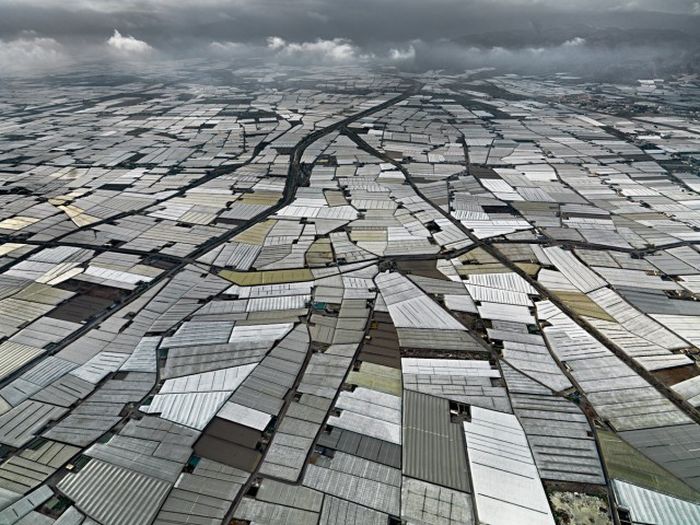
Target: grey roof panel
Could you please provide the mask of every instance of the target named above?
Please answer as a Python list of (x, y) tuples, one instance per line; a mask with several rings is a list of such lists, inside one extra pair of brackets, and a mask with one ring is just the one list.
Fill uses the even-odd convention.
[(615, 479), (612, 483), (616, 499), (621, 506), (629, 510), (634, 523), (644, 523), (670, 525), (685, 525), (693, 523), (700, 523), (700, 505), (675, 498), (662, 493), (640, 487), (630, 483)]
[(404, 394), (403, 411), (403, 473), (408, 476), (463, 491), (470, 490), (462, 426), (451, 422), (449, 401), (445, 399), (407, 390)]
[(319, 525), (386, 525), (388, 521), (388, 514), (382, 513), (359, 505), (353, 502), (326, 495), (325, 497), (321, 515)]
[(265, 478), (262, 482), (256, 495), (257, 500), (280, 504), (287, 506), (316, 512), (320, 512), (323, 500), (323, 494), (319, 492), (301, 486), (288, 484)]
[(36, 433), (40, 430), (50, 421), (58, 419), (67, 412), (67, 409), (53, 405), (36, 401), (26, 400), (16, 407), (0, 416), (0, 443), (16, 447), (22, 447), (35, 437)]
[(34, 448), (26, 448), (17, 455), (12, 456), (0, 466), (0, 488), (23, 494), (37, 487), (73, 456), (80, 452), (78, 448), (51, 441), (44, 441)]
[(400, 511), (400, 492), (401, 478), (399, 470), (353, 456), (337, 452), (332, 460), (323, 457), (315, 464), (308, 465), (303, 481), (303, 485), (341, 498), (350, 500), (383, 513), (398, 515)]
[(700, 425), (693, 423), (687, 424), (620, 432), (619, 436), (636, 448), (652, 460), (665, 468), (696, 490), (700, 490), (700, 451), (697, 445), (700, 440)]
[(261, 501), (246, 497), (241, 501), (234, 514), (235, 518), (249, 521), (251, 523), (263, 523), (271, 525), (317, 525), (319, 513), (314, 512)]
[(145, 475), (95, 459), (94, 459), (77, 472), (68, 474), (58, 485), (58, 489), (74, 501), (77, 507), (99, 522), (114, 525), (133, 525), (137, 523), (150, 523), (164, 500), (171, 486), (168, 482)]
[(376, 438), (347, 430), (334, 427), (328, 432), (322, 432), (319, 437), (318, 445), (354, 455), (395, 468), (401, 468), (401, 446), (387, 441), (380, 440)]
[(402, 497), (401, 518), (410, 523), (438, 523), (442, 525), (470, 525), (475, 524), (472, 500), (469, 494), (410, 478), (404, 476), (402, 486)]
[(590, 424), (580, 408), (570, 401), (549, 391), (536, 391), (540, 385), (502, 362), (504, 376), (510, 388), (512, 382), (516, 385), (511, 390), (511, 400), (514, 411), (525, 431), (542, 479), (598, 484), (605, 485), (605, 478)]
[(51, 498), (54, 494), (50, 487), (44, 485), (11, 504), (0, 512), (0, 523), (10, 525), (19, 524), (26, 516), (32, 516), (32, 511)]
[(182, 473), (163, 505), (154, 521), (154, 525), (192, 524), (213, 525), (220, 525), (239, 491), (248, 479), (250, 473), (202, 458), (191, 473)]

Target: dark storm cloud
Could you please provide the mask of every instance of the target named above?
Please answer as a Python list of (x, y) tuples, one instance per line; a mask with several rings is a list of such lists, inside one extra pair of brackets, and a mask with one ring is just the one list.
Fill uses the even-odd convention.
[(625, 27), (637, 25), (660, 28), (697, 28), (697, 17), (686, 15), (700, 11), (695, 2), (683, 0), (640, 0), (635, 2), (602, 0), (566, 1), (484, 0), (200, 0), (191, 3), (180, 0), (4, 0), (0, 5), (0, 36), (5, 37), (22, 30), (31, 30), (57, 38), (101, 38), (116, 28), (162, 44), (181, 40), (206, 38), (216, 40), (254, 41), (274, 34), (293, 41), (344, 37), (363, 45), (373, 42), (420, 39), (454, 38), (473, 33), (521, 31), (533, 27), (545, 38), (549, 26), (564, 24), (568, 26), (589, 24)]
[[(698, 45), (700, 3), (689, 0), (428, 0), (200, 0), (190, 3), (179, 0), (6, 0), (0, 2), (0, 61), (16, 55), (39, 58), (38, 64), (50, 56), (67, 61), (116, 51), (107, 43), (117, 29), (122, 38), (143, 42), (142, 46), (120, 40), (124, 57), (145, 56), (134, 49), (151, 49), (150, 58), (206, 55), (256, 55), (286, 61), (393, 61), (407, 66), (426, 67), (431, 64), (457, 68), (490, 59), (507, 68), (526, 58), (548, 68), (570, 60), (629, 60), (650, 50), (679, 49), (691, 60)], [(269, 45), (268, 37), (278, 37), (286, 43), (275, 48)], [(479, 58), (474, 50), (483, 50)], [(579, 42), (573, 47), (566, 42)]]

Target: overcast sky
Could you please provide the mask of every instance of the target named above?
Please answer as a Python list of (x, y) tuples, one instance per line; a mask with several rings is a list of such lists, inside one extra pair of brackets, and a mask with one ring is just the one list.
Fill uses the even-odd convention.
[[(183, 56), (261, 55), (275, 60), (325, 62), (374, 61), (419, 66), (435, 62), (438, 66), (494, 60), (505, 63), (537, 60), (549, 64), (582, 56), (583, 49), (591, 60), (625, 60), (633, 47), (642, 54), (650, 47), (654, 53), (677, 47), (692, 61), (700, 32), (700, 2), (691, 0), (218, 0), (0, 0), (0, 69), (34, 69), (67, 65), (81, 59), (103, 57), (124, 60), (149, 60)], [(483, 56), (475, 57), (475, 49), (483, 50)]]

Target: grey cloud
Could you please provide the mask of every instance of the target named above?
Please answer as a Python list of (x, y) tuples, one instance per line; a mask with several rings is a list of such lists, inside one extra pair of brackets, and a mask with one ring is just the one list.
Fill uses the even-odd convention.
[[(150, 60), (214, 55), (221, 58), (251, 56), (290, 63), (395, 62), (404, 67), (456, 67), (489, 59), (506, 68), (518, 68), (518, 60), (527, 59), (537, 68), (553, 68), (572, 60), (570, 66), (585, 70), (592, 61), (601, 60), (606, 69), (651, 52), (652, 57), (662, 56), (670, 49), (678, 50), (673, 63), (696, 65), (700, 16), (691, 14), (700, 10), (693, 0), (352, 0), (203, 0), (193, 3), (171, 0), (6, 0), (0, 3), (0, 39), (6, 42), (17, 40), (22, 30), (34, 30), (39, 37), (54, 39), (75, 60), (104, 53), (105, 43), (116, 27), (123, 37), (146, 43), (157, 51), (149, 54)], [(267, 37), (277, 36), (286, 43), (275, 51), (268, 48)], [(130, 41), (119, 41), (129, 47)]]
[(307, 41), (288, 41), (278, 36), (270, 36), (265, 39), (264, 45), (225, 41), (221, 42), (217, 41), (211, 42), (208, 47), (209, 52), (215, 54), (218, 58), (235, 57), (262, 58), (277, 63), (288, 65), (343, 65), (356, 64), (360, 65), (389, 64), (399, 65), (404, 62), (415, 60), (415, 50), (410, 42), (406, 47), (395, 47), (379, 50), (363, 49), (350, 40), (342, 38), (326, 39), (319, 38)]
[(115, 28), (113, 34), (107, 39), (106, 43), (109, 48), (120, 56), (127, 57), (141, 57), (151, 53), (155, 50), (146, 42), (138, 39), (130, 35), (123, 35)]
[(0, 40), (0, 70), (9, 73), (29, 73), (51, 69), (57, 69), (68, 65), (72, 62), (70, 56), (59, 42), (52, 38), (44, 37), (29, 32), (9, 40)]
[(279, 35), (290, 41), (309, 41), (314, 39), (348, 38), (361, 45), (379, 41), (407, 41), (413, 39), (459, 38), (464, 35), (495, 32), (506, 33), (534, 27), (543, 39), (560, 25), (585, 24), (594, 27), (642, 27), (662, 29), (697, 29), (699, 17), (677, 15), (692, 12), (694, 3), (684, 0), (611, 1), (607, 0), (547, 0), (539, 1), (517, 0), (352, 0), (245, 0), (221, 1), (203, 0), (193, 3), (171, 0), (116, 1), (110, 0), (21, 0), (0, 2), (0, 35), (12, 34), (20, 29), (30, 29), (55, 38), (100, 38), (116, 27), (146, 41), (174, 46), (178, 41), (206, 38), (211, 40), (250, 41), (263, 39), (269, 35)]
[(653, 45), (622, 45), (614, 47), (591, 45), (583, 38), (577, 37), (559, 45), (544, 47), (528, 47), (516, 48), (467, 46), (447, 41), (428, 43), (419, 42), (414, 45), (416, 53), (415, 59), (408, 67), (416, 71), (431, 69), (442, 69), (458, 71), (484, 67), (492, 67), (501, 72), (511, 72), (525, 74), (535, 74), (557, 72), (567, 72), (602, 81), (631, 81), (647, 77), (659, 77), (678, 72), (697, 72), (699, 68), (697, 50), (685, 50), (669, 44)]

